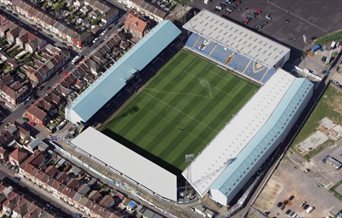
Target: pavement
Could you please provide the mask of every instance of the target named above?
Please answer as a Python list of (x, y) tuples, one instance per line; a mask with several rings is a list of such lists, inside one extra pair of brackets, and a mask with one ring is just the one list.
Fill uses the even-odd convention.
[[(281, 0), (242, 0), (238, 8), (229, 14), (225, 9), (220, 12), (215, 11), (215, 6), (219, 5), (220, 2), (224, 2), (224, 0), (213, 0), (207, 5), (203, 4), (203, 0), (192, 0), (192, 6), (200, 9), (204, 8), (214, 12), (220, 15), (223, 15), (236, 22), (242, 24), (245, 17), (246, 11), (251, 10), (260, 9), (263, 11), (261, 15), (251, 21), (247, 26), (253, 29), (255, 25), (262, 24), (265, 20), (266, 22), (265, 15), (269, 13), (272, 19), (259, 32), (290, 47), (301, 52), (306, 45), (303, 40), (303, 35), (305, 35), (309, 44), (311, 37), (318, 37), (342, 28), (342, 23), (339, 21), (342, 20), (342, 14), (340, 10), (342, 7), (342, 1), (326, 0), (322, 4), (322, 1), (312, 0), (299, 1), (295, 0), (289, 0), (285, 1)], [(284, 22), (287, 18), (288, 22)]]
[[(273, 200), (273, 207), (270, 208), (270, 217), (274, 216), (281, 217), (286, 216), (284, 212), (289, 209), (294, 210), (301, 217), (323, 217), (328, 216), (330, 212), (335, 213), (340, 209), (341, 202), (331, 193), (325, 189), (309, 176), (301, 169), (294, 164), (288, 158), (283, 159), (278, 168), (274, 173), (271, 178), (274, 182), (279, 184), (282, 188), (280, 192), (275, 192), (273, 198), (277, 200)], [(315, 206), (317, 208), (310, 214), (306, 214), (303, 209), (299, 207), (300, 202), (304, 200), (306, 201), (311, 205)], [(295, 199), (288, 205), (284, 211), (280, 211), (280, 209), (276, 207), (277, 202), (287, 200), (291, 195), (295, 195)], [(268, 190), (264, 190), (261, 196), (267, 192), (271, 192)]]

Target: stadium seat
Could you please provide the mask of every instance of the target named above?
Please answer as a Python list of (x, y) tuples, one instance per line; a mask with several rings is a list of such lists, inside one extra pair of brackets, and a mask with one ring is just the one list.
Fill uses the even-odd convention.
[(235, 53), (231, 61), (229, 62), (228, 67), (237, 71), (240, 73), (242, 73), (245, 69), (250, 60), (250, 59), (240, 54), (236, 53)]
[(191, 34), (188, 38), (186, 42), (185, 47), (192, 48), (198, 39), (199, 37), (199, 35), (195, 34)]

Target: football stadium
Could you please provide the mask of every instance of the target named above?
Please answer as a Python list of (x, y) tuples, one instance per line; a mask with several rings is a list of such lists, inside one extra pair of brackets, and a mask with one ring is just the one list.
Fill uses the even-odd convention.
[[(207, 11), (203, 10), (191, 19), (183, 26), (188, 35), (184, 48), (175, 55), (142, 87), (131, 97), (98, 129), (89, 126), (71, 142), (77, 149), (141, 187), (162, 198), (177, 202), (180, 188), (186, 181), (201, 197), (207, 194), (215, 201), (223, 205), (228, 205), (277, 147), (283, 141), (312, 96), (313, 84), (305, 78), (297, 78), (280, 68), (288, 59), (290, 52), (288, 48), (243, 27)], [(119, 95), (127, 80), (139, 73), (150, 63), (158, 60), (158, 55), (177, 39), (181, 32), (171, 21), (162, 21), (73, 102), (66, 112), (70, 121), (76, 124), (83, 123), (87, 126), (89, 119), (111, 99)]]
[(111, 136), (111, 132), (117, 133), (150, 153), (167, 162), (180, 170), (184, 170), (186, 166), (185, 157), (186, 154), (198, 154), (214, 137), (223, 127), (241, 108), (250, 98), (258, 88), (258, 86), (249, 81), (238, 77), (230, 73), (186, 50), (182, 50), (157, 73), (155, 78), (136, 96), (111, 120), (101, 128), (106, 135)]

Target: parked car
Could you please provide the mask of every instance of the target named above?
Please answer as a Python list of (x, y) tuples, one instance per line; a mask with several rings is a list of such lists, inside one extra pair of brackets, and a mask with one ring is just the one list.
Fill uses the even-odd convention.
[(217, 11), (222, 11), (222, 7), (218, 5), (215, 7), (216, 12)]
[(307, 202), (303, 200), (300, 204), (299, 206), (302, 208)]
[(244, 24), (246, 25), (252, 20), (250, 18), (246, 17), (244, 20)]
[(272, 20), (272, 18), (270, 14), (266, 14), (265, 17), (267, 20)]
[(305, 204), (303, 207), (304, 210), (308, 209), (310, 205), (309, 204)]
[(314, 206), (310, 206), (306, 209), (306, 213), (310, 214), (315, 208)]

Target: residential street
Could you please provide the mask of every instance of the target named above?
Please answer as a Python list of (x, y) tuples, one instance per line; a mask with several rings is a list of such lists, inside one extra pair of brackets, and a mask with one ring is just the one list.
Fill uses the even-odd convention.
[(27, 180), (18, 176), (15, 176), (15, 172), (0, 164), (0, 179), (9, 185), (10, 185), (19, 191), (31, 197), (36, 202), (40, 204), (47, 210), (53, 213), (57, 217), (71, 217), (74, 213), (81, 213), (74, 208), (60, 200), (52, 196), (51, 194), (41, 190), (41, 188), (37, 187)]

